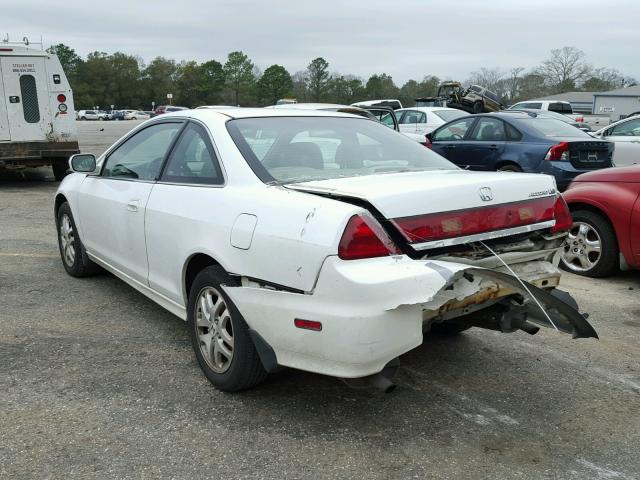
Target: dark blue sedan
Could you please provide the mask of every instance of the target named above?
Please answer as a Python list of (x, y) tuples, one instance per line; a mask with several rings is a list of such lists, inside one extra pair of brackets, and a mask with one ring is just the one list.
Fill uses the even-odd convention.
[(469, 116), (449, 122), (426, 136), (431, 142), (428, 146), (458, 166), (474, 170), (501, 171), (510, 171), (551, 174), (555, 177), (559, 189), (564, 190), (575, 176), (585, 172), (613, 166), (612, 161), (614, 147), (613, 143), (594, 138), (580, 130), (564, 122), (546, 117), (538, 117), (535, 113), (515, 112), (499, 113)]

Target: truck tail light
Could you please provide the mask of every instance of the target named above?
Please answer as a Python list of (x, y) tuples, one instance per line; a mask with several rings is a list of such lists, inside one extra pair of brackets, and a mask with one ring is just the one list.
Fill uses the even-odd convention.
[(583, 123), (584, 121), (584, 117), (576, 117), (575, 120), (576, 122)]
[(568, 230), (572, 227), (573, 223), (573, 219), (567, 204), (562, 195), (558, 195), (555, 202), (554, 207), (554, 217), (556, 221), (555, 225), (551, 229), (552, 233)]
[(338, 256), (343, 260), (352, 260), (386, 256), (394, 254), (400, 254), (401, 252), (382, 227), (374, 218), (366, 215), (355, 215), (350, 218), (345, 228), (338, 247)]
[(553, 220), (555, 207), (555, 198), (551, 196), (537, 199), (503, 204), (492, 206), (399, 218), (394, 219), (393, 222), (409, 243), (418, 243), (472, 235), (522, 226)]
[(564, 141), (551, 147), (545, 156), (545, 160), (552, 161), (567, 161), (569, 158), (569, 143)]
[(61, 103), (67, 102), (66, 101), (66, 96), (63, 94), (58, 94), (57, 97), (57, 101)]

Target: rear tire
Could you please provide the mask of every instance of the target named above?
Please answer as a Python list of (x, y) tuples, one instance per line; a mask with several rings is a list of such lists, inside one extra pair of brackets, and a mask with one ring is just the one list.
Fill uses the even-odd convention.
[(86, 121), (87, 119), (87, 118), (83, 116), (83, 117), (80, 118), (80, 120)]
[(236, 282), (219, 266), (210, 266), (203, 269), (195, 278), (190, 291), (187, 312), (187, 323), (192, 344), (197, 360), (204, 374), (217, 389), (228, 392), (234, 392), (250, 388), (262, 382), (267, 375), (249, 334), (249, 329), (244, 319), (222, 287), (224, 285), (234, 286)]
[(68, 173), (68, 162), (65, 158), (64, 160), (52, 160), (52, 166), (53, 174), (56, 181), (61, 181), (65, 178)]
[(515, 164), (505, 164), (497, 168), (497, 171), (508, 172), (523, 172), (522, 168)]
[(574, 274), (597, 278), (613, 275), (619, 270), (619, 249), (615, 232), (607, 218), (600, 214), (589, 210), (577, 210), (572, 212), (574, 223), (565, 241), (561, 258), (561, 264), (564, 269)]
[(63, 265), (68, 274), (74, 277), (84, 277), (92, 275), (100, 271), (100, 267), (89, 259), (82, 243), (68, 202), (64, 202), (59, 208), (57, 213), (56, 220), (59, 248)]
[(479, 101), (478, 101), (473, 104), (473, 113), (476, 114), (482, 113), (484, 110), (483, 103)]

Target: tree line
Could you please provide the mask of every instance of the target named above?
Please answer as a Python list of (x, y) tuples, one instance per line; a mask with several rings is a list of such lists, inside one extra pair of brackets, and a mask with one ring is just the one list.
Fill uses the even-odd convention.
[[(99, 107), (107, 110), (112, 104), (117, 108), (150, 109), (153, 101), (157, 105), (168, 103), (167, 94), (172, 94), (172, 104), (190, 107), (223, 104), (227, 105), (260, 106), (273, 105), (279, 98), (292, 97), (301, 102), (322, 102), (348, 104), (367, 99), (397, 98), (406, 106), (413, 106), (415, 98), (435, 95), (439, 84), (444, 80), (432, 75), (426, 75), (420, 80), (410, 79), (399, 87), (388, 73), (374, 73), (366, 80), (358, 76), (331, 72), (329, 63), (322, 57), (312, 60), (305, 70), (291, 74), (283, 66), (275, 64), (261, 71), (245, 53), (238, 51), (229, 53), (224, 64), (214, 59), (200, 63), (192, 60), (179, 62), (163, 57), (156, 57), (147, 64), (138, 56), (117, 52), (111, 54), (95, 51), (82, 58), (69, 45), (57, 44), (46, 50), (58, 55), (73, 90), (77, 109)], [(472, 73), (462, 84), (478, 84), (495, 91), (505, 104), (552, 94), (578, 90), (587, 91), (604, 91), (635, 84), (635, 80), (612, 68), (596, 68), (586, 62), (584, 52), (574, 47), (551, 50), (551, 56), (537, 67), (527, 71), (519, 66), (508, 70), (483, 68)]]

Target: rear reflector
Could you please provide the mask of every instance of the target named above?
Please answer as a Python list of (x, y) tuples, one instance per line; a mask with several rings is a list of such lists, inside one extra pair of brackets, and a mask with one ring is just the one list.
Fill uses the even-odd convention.
[(555, 201), (554, 210), (554, 217), (557, 223), (551, 228), (551, 232), (555, 233), (561, 231), (569, 230), (573, 224), (573, 220), (570, 211), (566, 202), (560, 194)]
[(9, 52), (13, 51), (13, 48), (0, 48), (0, 52)]
[(537, 199), (463, 210), (399, 218), (391, 220), (410, 243), (419, 243), (471, 235), (538, 223), (553, 220), (556, 198), (552, 196)]
[(316, 331), (320, 331), (322, 330), (322, 326), (321, 322), (301, 319), (294, 319), (294, 325), (298, 328)]
[(389, 237), (382, 227), (374, 218), (367, 215), (354, 215), (349, 219), (342, 236), (338, 248), (338, 256), (343, 260), (352, 260), (387, 256), (393, 254), (400, 254), (401, 252)]

